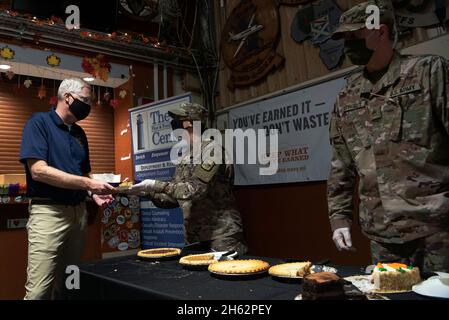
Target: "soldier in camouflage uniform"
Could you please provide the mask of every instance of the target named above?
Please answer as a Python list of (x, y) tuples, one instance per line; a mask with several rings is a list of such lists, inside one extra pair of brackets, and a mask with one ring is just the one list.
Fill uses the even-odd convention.
[[(371, 250), (373, 263), (399, 261), (417, 266), (426, 271), (449, 271), (449, 75), (447, 62), (444, 58), (432, 55), (416, 56), (402, 56), (394, 48), (391, 31), (394, 25), (392, 9), (381, 3), (366, 2), (351, 8), (340, 17), (341, 24), (334, 34), (334, 38), (346, 37), (345, 49), (353, 63), (363, 66), (348, 77), (346, 86), (338, 96), (331, 123), (330, 135), (333, 152), (331, 175), (328, 182), (328, 197), (330, 221), (334, 240), (338, 249), (352, 250), (350, 231), (352, 220), (354, 187), (358, 184), (360, 224), (363, 232), (371, 241)], [(368, 30), (365, 25), (366, 15), (365, 10), (368, 3), (380, 6), (381, 18), (380, 29)]]
[[(185, 238), (187, 243), (201, 242), (217, 251), (235, 250), (240, 254), (246, 253), (247, 248), (244, 242), (241, 217), (232, 191), (233, 173), (233, 166), (225, 163), (224, 158), (221, 164), (212, 162), (205, 156), (209, 154), (208, 149), (213, 147), (214, 140), (201, 141), (201, 154), (195, 156), (192, 151), (190, 156), (183, 158), (177, 166), (174, 176), (170, 182), (159, 181), (148, 179), (132, 187), (129, 193), (140, 194), (149, 194), (152, 201), (157, 207), (168, 208), (174, 208), (179, 206), (183, 210)], [(192, 121), (201, 121), (204, 128), (207, 112), (203, 107), (197, 104), (187, 103), (182, 105), (177, 109), (168, 113), (173, 118), (172, 125), (174, 129), (181, 128), (186, 129), (189, 133), (191, 146), (193, 141)], [(193, 156), (200, 158), (202, 153), (204, 159), (198, 159)]]

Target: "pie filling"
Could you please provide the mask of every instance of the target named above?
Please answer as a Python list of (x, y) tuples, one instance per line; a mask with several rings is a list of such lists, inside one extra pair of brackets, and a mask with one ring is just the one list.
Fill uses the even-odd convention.
[(295, 278), (298, 277), (303, 277), (313, 272), (311, 270), (312, 264), (313, 263), (306, 261), (308, 262), (298, 262), (288, 263), (276, 265), (270, 268), (269, 270), (269, 274), (274, 276), (285, 277)]
[(217, 261), (214, 254), (210, 253), (211, 254), (199, 254), (186, 256), (182, 257), (179, 261), (179, 263), (186, 265), (208, 265), (212, 263), (216, 263)]
[(250, 259), (252, 260), (240, 260), (222, 261), (209, 265), (209, 271), (222, 273), (229, 274), (254, 273), (260, 272), (268, 270), (270, 266), (267, 262), (260, 260)]
[(142, 250), (138, 252), (139, 257), (140, 256), (149, 257), (159, 257), (176, 255), (180, 254), (181, 250), (177, 248), (158, 248), (156, 249), (152, 249)]

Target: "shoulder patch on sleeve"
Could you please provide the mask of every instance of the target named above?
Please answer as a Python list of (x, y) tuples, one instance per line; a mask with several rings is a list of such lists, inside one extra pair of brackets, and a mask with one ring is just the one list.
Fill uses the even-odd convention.
[(219, 165), (212, 161), (213, 160), (205, 159), (201, 164), (196, 166), (194, 170), (194, 176), (206, 183), (210, 182), (217, 172), (219, 168)]
[(337, 122), (336, 115), (334, 114), (331, 119), (330, 130), (330, 138), (333, 139), (339, 136), (339, 132), (337, 126)]

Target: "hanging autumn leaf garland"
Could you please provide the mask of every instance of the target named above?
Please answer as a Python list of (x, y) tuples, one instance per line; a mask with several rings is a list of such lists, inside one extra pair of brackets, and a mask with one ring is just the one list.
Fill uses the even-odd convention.
[(98, 54), (97, 56), (92, 58), (84, 57), (82, 63), (82, 67), (85, 72), (91, 74), (94, 78), (98, 78), (106, 82), (108, 80), (110, 71), (111, 71), (111, 65), (103, 54)]

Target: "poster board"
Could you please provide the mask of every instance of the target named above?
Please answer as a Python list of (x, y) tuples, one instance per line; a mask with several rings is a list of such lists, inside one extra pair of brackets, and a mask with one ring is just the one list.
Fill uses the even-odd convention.
[[(136, 107), (129, 110), (132, 141), (132, 152), (134, 175), (136, 182), (150, 179), (170, 181), (175, 171), (175, 166), (170, 160), (170, 151), (175, 142), (172, 137), (171, 118), (167, 112), (177, 107), (184, 102), (191, 102), (192, 98), (191, 93), (181, 95)], [(142, 227), (141, 237), (142, 249), (162, 247), (184, 247), (183, 215), (181, 208), (169, 209), (157, 208), (148, 198), (142, 197), (140, 202)]]

